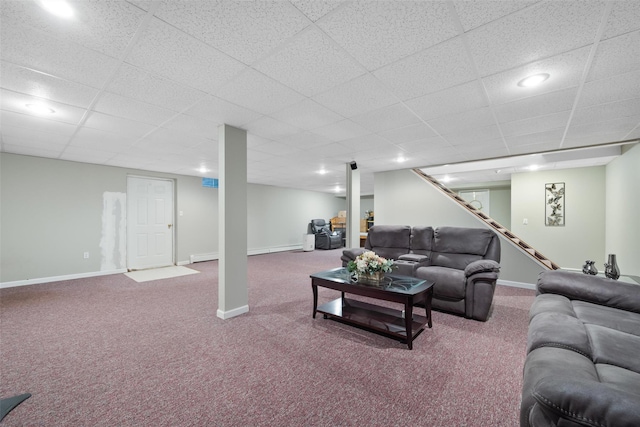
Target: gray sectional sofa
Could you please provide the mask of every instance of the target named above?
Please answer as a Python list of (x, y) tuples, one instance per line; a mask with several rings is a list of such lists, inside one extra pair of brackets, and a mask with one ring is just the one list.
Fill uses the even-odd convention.
[(610, 279), (573, 272), (556, 270), (541, 273), (537, 283), (537, 296), (531, 308), (526, 362), (525, 361), (520, 420), (521, 427), (544, 426), (608, 426), (623, 427), (640, 426), (640, 285), (615, 281)]
[(395, 273), (429, 280), (435, 283), (432, 304), (433, 309), (459, 314), (477, 320), (486, 321), (489, 316), (496, 284), (499, 275), (500, 243), (498, 236), (492, 230), (480, 228), (446, 227), (433, 228), (429, 226), (376, 225), (370, 228), (364, 248), (345, 249), (341, 258), (343, 267), (364, 251), (370, 250), (383, 257), (394, 260), (397, 268)]

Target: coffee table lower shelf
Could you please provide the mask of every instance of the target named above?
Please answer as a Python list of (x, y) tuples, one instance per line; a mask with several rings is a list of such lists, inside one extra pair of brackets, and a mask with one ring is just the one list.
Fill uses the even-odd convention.
[[(403, 311), (379, 306), (356, 300), (345, 298), (338, 298), (338, 299), (328, 302), (319, 306), (316, 311), (323, 314), (325, 318), (330, 318), (337, 321), (362, 328), (394, 338), (408, 344), (405, 322)], [(412, 341), (424, 330), (429, 318), (413, 313), (412, 320)]]

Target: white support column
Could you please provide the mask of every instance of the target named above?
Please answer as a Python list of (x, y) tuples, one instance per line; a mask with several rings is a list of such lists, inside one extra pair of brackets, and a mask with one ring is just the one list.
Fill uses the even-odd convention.
[(227, 319), (248, 312), (247, 257), (247, 142), (246, 131), (224, 124), (219, 127), (219, 275), (218, 304), (217, 317)]
[(347, 183), (346, 188), (347, 213), (346, 224), (346, 242), (345, 246), (348, 248), (356, 248), (360, 246), (360, 174), (355, 161), (346, 164)]

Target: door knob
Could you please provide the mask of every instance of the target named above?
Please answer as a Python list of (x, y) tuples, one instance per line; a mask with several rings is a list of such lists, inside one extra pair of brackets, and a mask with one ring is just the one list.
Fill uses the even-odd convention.
[(172, 224), (168, 224), (168, 225), (169, 230), (172, 226)]

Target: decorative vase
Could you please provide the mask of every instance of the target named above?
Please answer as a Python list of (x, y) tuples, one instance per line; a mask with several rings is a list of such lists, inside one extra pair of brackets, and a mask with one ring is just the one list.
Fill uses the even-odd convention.
[(358, 274), (358, 277), (359, 281), (367, 282), (370, 283), (375, 284), (379, 284), (382, 280), (384, 276), (384, 272), (380, 271), (376, 271), (378, 272)]
[(616, 261), (616, 254), (608, 254), (608, 262), (604, 264), (605, 268), (605, 276), (610, 279), (617, 280), (620, 275), (620, 271)]
[(597, 268), (595, 266), (595, 261), (587, 260), (584, 265), (582, 270), (584, 274), (596, 275), (598, 272)]

